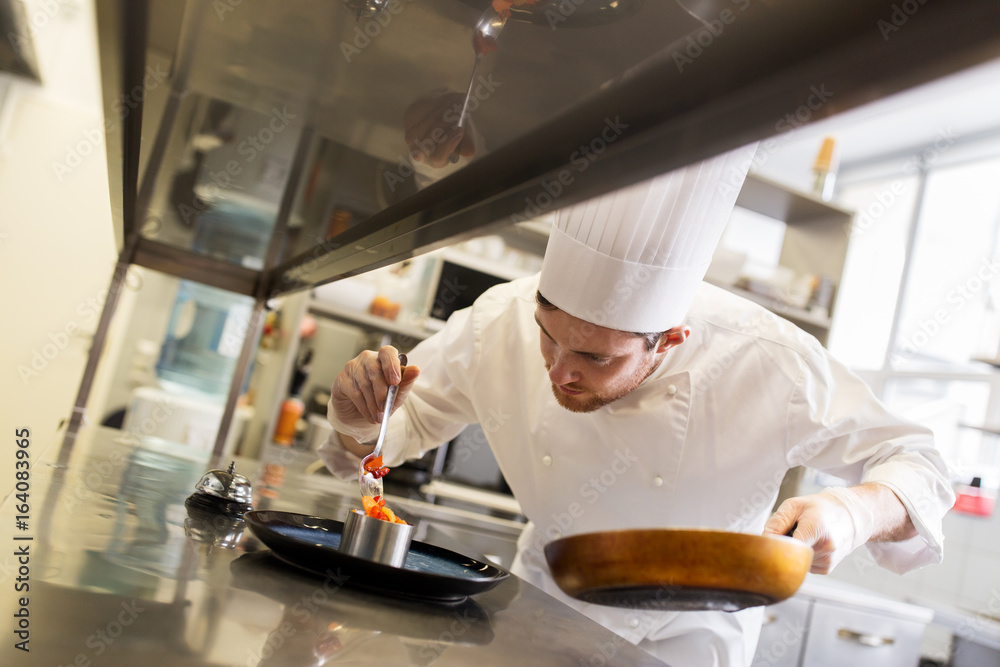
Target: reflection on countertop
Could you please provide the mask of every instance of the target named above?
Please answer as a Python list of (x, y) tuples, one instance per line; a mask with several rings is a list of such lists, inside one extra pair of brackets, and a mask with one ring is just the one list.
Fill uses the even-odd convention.
[[(26, 545), (30, 552), (30, 635), (31, 664), (58, 665), (228, 666), (371, 665), (590, 665), (612, 646), (623, 664), (655, 665), (659, 662), (528, 583), (511, 576), (489, 591), (447, 604), (384, 595), (358, 588), (336, 573), (319, 576), (281, 562), (238, 520), (186, 513), (184, 503), (203, 471), (220, 466), (192, 450), (102, 427), (82, 430), (68, 468), (53, 464), (57, 447), (40, 448), (32, 469), (33, 518)], [(393, 500), (403, 516), (425, 529), (420, 539), (469, 556), (482, 556), (466, 539), (480, 532), (486, 541), (517, 535), (519, 522), (430, 504), (426, 498), (397, 496)], [(308, 464), (288, 452), (281, 484), (265, 497), (255, 493), (255, 506), (340, 519), (356, 503), (356, 488), (327, 476), (303, 472)], [(23, 656), (8, 641), (0, 650), (0, 664), (19, 664)], [(14, 503), (7, 499), (0, 519), (13, 525)], [(249, 474), (255, 463), (236, 460), (236, 469)]]

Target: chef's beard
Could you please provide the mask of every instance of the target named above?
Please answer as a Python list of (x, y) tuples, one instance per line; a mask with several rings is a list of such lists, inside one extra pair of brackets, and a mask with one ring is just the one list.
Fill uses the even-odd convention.
[[(563, 393), (555, 383), (550, 383), (555, 398), (561, 407), (576, 413), (587, 413), (595, 411), (626, 396), (639, 387), (644, 380), (656, 370), (660, 360), (654, 355), (650, 355), (648, 359), (633, 373), (622, 381), (621, 383), (611, 387), (606, 393), (596, 392), (583, 388), (584, 394), (573, 396)], [(575, 389), (571, 385), (569, 389)]]

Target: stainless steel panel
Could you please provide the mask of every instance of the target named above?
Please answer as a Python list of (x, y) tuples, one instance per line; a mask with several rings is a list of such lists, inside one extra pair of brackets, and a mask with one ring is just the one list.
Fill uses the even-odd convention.
[(159, 271), (171, 275), (179, 275), (198, 282), (248, 296), (255, 295), (258, 285), (258, 273), (244, 267), (227, 265), (219, 259), (195, 255), (186, 252), (173, 246), (141, 237), (136, 239), (136, 248), (132, 257), (132, 263)]

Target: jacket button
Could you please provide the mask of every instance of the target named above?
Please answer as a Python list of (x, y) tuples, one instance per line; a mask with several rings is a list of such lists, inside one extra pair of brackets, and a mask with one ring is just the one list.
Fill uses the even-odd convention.
[(654, 477), (652, 481), (654, 486), (659, 487), (663, 486), (663, 480), (661, 476), (658, 475)]
[(541, 460), (543, 465), (548, 466), (552, 465), (552, 457), (549, 455), (544, 455)]
[(629, 625), (633, 628), (637, 628), (639, 625), (639, 620), (634, 617), (629, 620)]
[(668, 386), (666, 391), (669, 396), (673, 396), (677, 394), (677, 386), (672, 384)]

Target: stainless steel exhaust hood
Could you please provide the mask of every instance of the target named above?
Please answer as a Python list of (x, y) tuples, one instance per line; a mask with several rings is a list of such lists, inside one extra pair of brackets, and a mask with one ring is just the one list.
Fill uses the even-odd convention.
[[(126, 0), (96, 0), (112, 213), (120, 254), (61, 454), (67, 460), (80, 423), (126, 270), (133, 263), (256, 298), (214, 451), (219, 455), (253, 352), (265, 302), (271, 297), (377, 268), (473, 236), (511, 228), (512, 224), (839, 112), (1000, 56), (1000, 6), (993, 0), (494, 0)], [(464, 157), (433, 167), (413, 161), (421, 150), (441, 151), (457, 118), (455, 100), (463, 96), (472, 79)], [(474, 69), (473, 27), (493, 5), (511, 12), (503, 32)]]
[[(273, 295), (357, 273), (527, 218), (864, 103), (1000, 55), (1000, 13), (994, 0), (905, 0), (539, 0), (515, 7), (494, 52), (484, 55), (474, 85), (471, 134), (476, 134), (476, 155), (415, 185), (404, 126), (407, 108), (419, 99), (465, 90), (473, 67), (472, 29), (489, 0), (186, 0), (97, 0), (113, 206), (120, 247), (131, 248), (131, 261), (193, 276), (246, 294)], [(192, 239), (189, 219), (217, 201), (242, 197), (259, 204), (272, 244), (249, 262), (203, 251)]]

